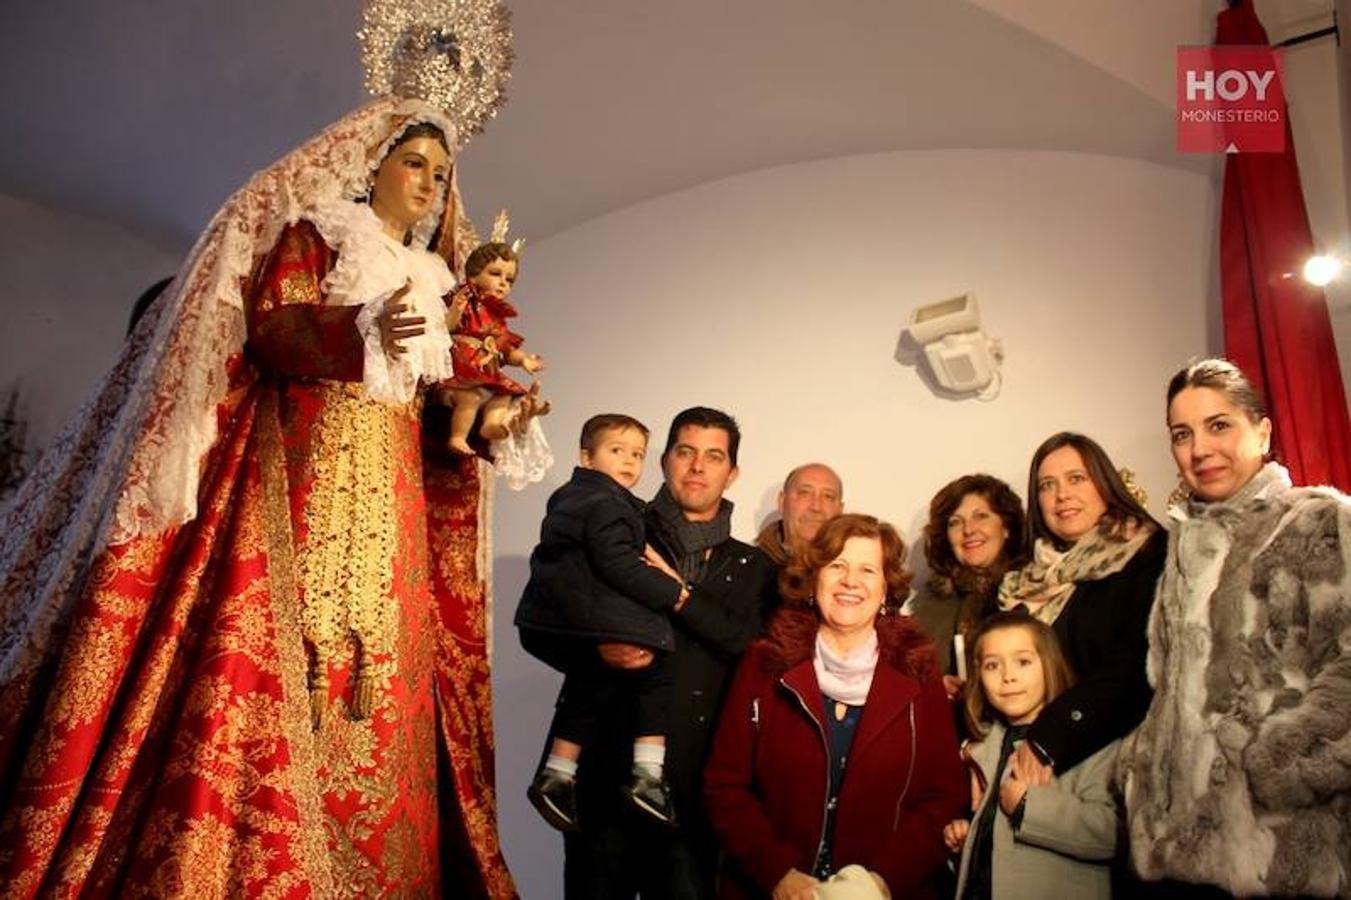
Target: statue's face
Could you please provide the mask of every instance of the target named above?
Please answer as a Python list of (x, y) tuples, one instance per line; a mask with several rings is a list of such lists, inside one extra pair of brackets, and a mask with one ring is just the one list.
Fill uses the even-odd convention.
[(489, 261), (478, 274), (472, 276), (468, 279), (485, 294), (504, 300), (510, 296), (517, 276), (518, 264), (515, 260), (497, 260)]
[(415, 137), (399, 144), (390, 151), (377, 170), (371, 193), (371, 206), (389, 232), (400, 236), (432, 210), (449, 176), (450, 168), (449, 154), (437, 139), (430, 137)]

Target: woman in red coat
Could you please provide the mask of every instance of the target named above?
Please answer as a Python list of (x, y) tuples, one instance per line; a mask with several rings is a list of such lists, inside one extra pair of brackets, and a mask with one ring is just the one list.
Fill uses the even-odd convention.
[(952, 721), (936, 667), (934, 648), (910, 620), (896, 614), (911, 577), (903, 567), (904, 545), (892, 526), (868, 516), (847, 514), (832, 519), (791, 561), (781, 578), (781, 591), (790, 602), (772, 619), (767, 635), (747, 649), (725, 704), (705, 777), (706, 810), (728, 856), (719, 891), (723, 897), (772, 897), (776, 900), (810, 900), (815, 886), (846, 865), (861, 864), (894, 897), (936, 897), (935, 878), (947, 858), (940, 833), (948, 818), (964, 810), (964, 783)]

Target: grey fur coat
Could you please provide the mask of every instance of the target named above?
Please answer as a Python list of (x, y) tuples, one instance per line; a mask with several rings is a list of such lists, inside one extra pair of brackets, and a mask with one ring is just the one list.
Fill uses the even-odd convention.
[(1351, 896), (1351, 500), (1330, 488), (1293, 488), (1283, 467), (1270, 462), (1230, 501), (1175, 509), (1166, 565), (1150, 622), (1149, 677), (1156, 693), (1144, 723), (1123, 743), (1118, 770), (1124, 786), (1133, 864), (1142, 877), (1210, 884), (1240, 895)]

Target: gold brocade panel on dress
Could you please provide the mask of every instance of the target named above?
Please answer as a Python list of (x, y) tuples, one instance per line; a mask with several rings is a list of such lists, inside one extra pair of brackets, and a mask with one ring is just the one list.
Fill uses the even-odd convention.
[[(435, 646), (431, 623), (419, 434), (419, 403), (396, 407), (365, 399), (358, 384), (318, 381), (287, 384), (281, 414), (295, 543), (295, 580), (309, 665), (309, 687), (320, 686), (323, 712), (312, 738), (338, 894), (368, 896), (437, 883), (436, 740), (432, 680)], [(372, 695), (368, 710), (358, 700), (364, 679)]]
[(330, 665), (355, 662), (359, 683), (354, 693), (350, 711), (363, 718), (370, 714), (369, 693), (386, 687), (400, 620), (399, 606), (391, 602), (393, 572), (401, 550), (397, 516), (397, 479), (411, 476), (405, 461), (402, 473), (395, 468), (415, 450), (407, 411), (363, 398), (358, 385), (329, 382), (305, 388), (318, 394), (318, 412), (308, 425), (309, 445), (299, 457), (306, 460), (300, 482), (307, 485), (296, 527), (296, 574), (301, 599), (304, 636), (313, 655), (310, 684), (318, 695), (314, 713), (318, 725), (331, 694)]

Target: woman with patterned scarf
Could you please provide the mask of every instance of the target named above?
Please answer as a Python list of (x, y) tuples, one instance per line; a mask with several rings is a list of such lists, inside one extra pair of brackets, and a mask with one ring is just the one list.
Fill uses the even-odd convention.
[(1081, 434), (1063, 432), (1046, 439), (1034, 454), (1029, 473), (1029, 534), (1033, 543), (1033, 560), (1006, 576), (999, 590), (999, 605), (1006, 610), (1022, 607), (1038, 619), (1052, 625), (1079, 681), (1045, 708), (1017, 751), (1024, 770), (1037, 772), (1040, 784), (1059, 772), (1065, 772), (1134, 728), (1143, 717), (1152, 693), (1145, 677), (1146, 627), (1166, 549), (1165, 535), (1098, 444)]
[(1167, 418), (1172, 451), (1188, 496), (1172, 508), (1168, 560), (1149, 627), (1148, 674), (1156, 692), (1143, 724), (1123, 745), (1120, 758), (1133, 865), (1143, 878), (1142, 896), (1201, 898), (1239, 896), (1351, 897), (1351, 499), (1331, 487), (1294, 487), (1281, 464), (1266, 461), (1272, 427), (1259, 396), (1238, 368), (1225, 360), (1207, 358), (1176, 373), (1168, 388)]

